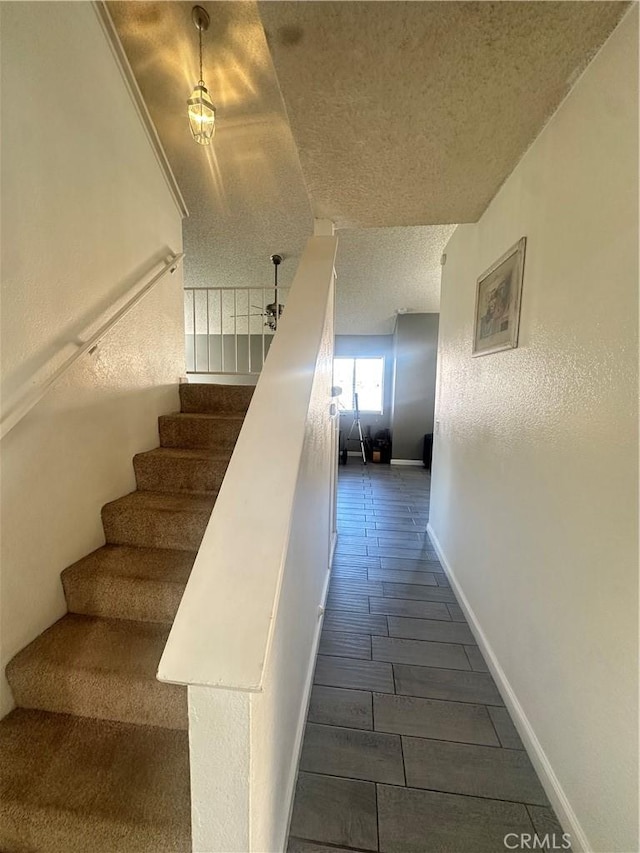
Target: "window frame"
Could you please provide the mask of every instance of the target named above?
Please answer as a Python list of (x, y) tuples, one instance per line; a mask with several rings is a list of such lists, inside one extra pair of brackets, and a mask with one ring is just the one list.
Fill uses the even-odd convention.
[[(352, 386), (354, 394), (356, 389), (357, 363), (360, 361), (377, 361), (381, 362), (380, 401), (380, 409), (366, 409), (359, 407), (360, 414), (384, 415), (384, 410), (385, 374), (386, 360), (384, 355), (369, 355), (365, 356), (345, 355), (334, 355), (334, 382), (335, 380), (335, 362), (338, 360), (353, 360), (353, 366)], [(353, 414), (356, 410), (351, 406), (346, 408), (340, 401), (339, 406), (341, 414)], [(352, 395), (352, 404), (353, 402), (353, 394)]]

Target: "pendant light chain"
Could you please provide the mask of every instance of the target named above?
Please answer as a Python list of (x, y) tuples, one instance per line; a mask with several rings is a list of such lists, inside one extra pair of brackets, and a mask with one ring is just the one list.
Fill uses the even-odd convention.
[(203, 74), (202, 49), (202, 28), (201, 25), (198, 29), (199, 33), (199, 77), (199, 82), (204, 85)]

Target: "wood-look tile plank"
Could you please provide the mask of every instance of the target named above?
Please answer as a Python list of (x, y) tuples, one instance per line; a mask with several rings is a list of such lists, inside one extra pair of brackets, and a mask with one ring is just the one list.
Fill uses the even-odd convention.
[(472, 632), (466, 623), (460, 623), (449, 621), (433, 620), (387, 616), (389, 636), (401, 638), (424, 640), (438, 642), (447, 642), (460, 643), (472, 645), (475, 641)]
[(396, 693), (419, 697), (502, 706), (503, 701), (490, 675), (485, 673), (399, 664), (394, 664)]
[(437, 576), (434, 572), (420, 571), (402, 571), (369, 567), (369, 579), (392, 583), (398, 583), (436, 587), (437, 585)]
[(502, 746), (511, 749), (524, 749), (524, 746), (516, 729), (506, 708), (496, 707), (489, 707), (488, 711)]
[(394, 693), (394, 687), (393, 672), (390, 664), (383, 662), (334, 657), (318, 655), (314, 677), (314, 683), (326, 686), (342, 687), (372, 691)]
[(376, 810), (376, 792), (374, 783), (301, 772), (298, 777), (290, 830), (292, 836), (315, 841), (374, 851), (378, 849), (378, 840)]
[(373, 637), (372, 642), (372, 659), (394, 663), (464, 670), (471, 669), (465, 650), (462, 645), (440, 642), (434, 642), (384, 637)]
[(324, 630), (321, 635), (318, 653), (323, 655), (345, 657), (359, 659), (371, 659), (372, 655), (371, 650), (371, 635), (343, 632), (337, 632)]
[(368, 577), (352, 579), (344, 576), (336, 575), (331, 578), (328, 593), (333, 594), (344, 593), (374, 595), (379, 597), (384, 595), (384, 588), (382, 582), (378, 581), (369, 580)]
[(448, 741), (479, 744), (496, 747), (501, 746), (486, 708), (482, 705), (420, 698), (397, 695), (373, 693), (374, 730)]
[(401, 744), (398, 735), (309, 723), (306, 728), (299, 767), (304, 771), (324, 774), (341, 777), (404, 785), (404, 774)]
[(364, 614), (353, 611), (339, 611), (326, 611), (324, 619), (323, 626), (323, 630), (352, 632), (356, 633), (388, 636), (388, 630), (386, 617), (382, 615), (378, 615)]
[(397, 599), (369, 597), (371, 613), (407, 617), (431, 619), (452, 620), (447, 607), (451, 605), (438, 602), (416, 601)]
[(466, 619), (462, 610), (456, 602), (455, 604), (447, 604), (452, 621), (466, 622)]
[(569, 833), (565, 833), (552, 808), (550, 807), (527, 805), (527, 810), (532, 821), (536, 834), (541, 841), (546, 838), (546, 842), (542, 848), (545, 851), (554, 851), (561, 850), (565, 853), (570, 853), (571, 849), (570, 846), (571, 838)]
[(448, 851), (458, 853), (497, 853), (504, 850), (504, 838), (509, 833), (519, 834), (532, 832), (532, 825), (524, 805), (485, 799), (384, 785), (378, 785), (378, 815), (380, 838), (379, 850), (383, 853), (424, 853), (428, 851)]
[(407, 572), (414, 572), (421, 571), (437, 573), (438, 572), (443, 573), (442, 567), (437, 559), (430, 559), (400, 558), (380, 557), (380, 564), (381, 568)]
[(364, 691), (316, 685), (312, 687), (308, 716), (308, 722), (352, 728), (371, 730), (373, 726), (372, 703), (372, 693)]
[(369, 597), (365, 594), (355, 594), (344, 592), (342, 593), (335, 593), (327, 595), (326, 605), (326, 609), (355, 611), (365, 613), (369, 613)]
[(447, 603), (456, 603), (455, 596), (451, 590), (439, 586), (435, 587), (431, 585), (407, 583), (398, 583), (392, 582), (383, 584), (383, 596), (399, 599), (403, 599), (437, 601)]
[(397, 542), (392, 546), (367, 546), (367, 551), (368, 555), (389, 558), (407, 559), (411, 558), (419, 560), (433, 561), (437, 561), (437, 556), (434, 551), (424, 548), (401, 547)]
[(489, 669), (479, 649), (476, 645), (465, 645), (465, 650), (472, 669), (475, 671), (484, 672), (489, 672)]
[(461, 743), (455, 743), (403, 736), (403, 750), (408, 786), (471, 796), (477, 796), (547, 806), (548, 800), (525, 751)]

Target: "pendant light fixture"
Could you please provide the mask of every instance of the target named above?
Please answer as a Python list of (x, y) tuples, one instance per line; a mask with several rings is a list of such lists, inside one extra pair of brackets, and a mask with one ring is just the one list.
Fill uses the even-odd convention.
[(210, 17), (203, 7), (197, 5), (192, 8), (192, 19), (199, 34), (199, 80), (187, 102), (188, 106), (188, 115), (191, 132), (194, 139), (198, 144), (209, 145), (214, 134), (216, 109), (212, 102), (208, 91), (203, 81), (202, 56), (202, 32), (209, 29)]

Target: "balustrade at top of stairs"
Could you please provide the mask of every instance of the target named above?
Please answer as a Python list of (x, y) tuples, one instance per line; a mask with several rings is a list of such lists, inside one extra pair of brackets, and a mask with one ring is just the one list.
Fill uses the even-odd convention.
[(154, 675), (254, 390), (252, 386), (180, 385), (181, 412), (159, 417), (160, 447), (133, 457), (138, 490), (106, 505), (101, 512), (106, 544), (61, 573), (68, 613), (18, 654), (6, 669), (17, 706), (0, 724), (0, 849), (5, 853), (177, 853), (191, 851), (187, 696), (185, 687), (158, 682)]

